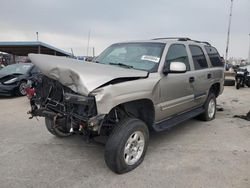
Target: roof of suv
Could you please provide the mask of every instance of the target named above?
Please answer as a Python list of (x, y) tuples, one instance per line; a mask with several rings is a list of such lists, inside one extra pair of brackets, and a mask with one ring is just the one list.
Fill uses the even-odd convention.
[(175, 40), (173, 41), (184, 41), (182, 42), (186, 41), (190, 42), (199, 43), (207, 45), (211, 45), (211, 44), (205, 41), (191, 40), (193, 39), (182, 37), (168, 37), (164, 38), (155, 38), (151, 40), (160, 41), (166, 42), (171, 40), (171, 41)]
[(156, 38), (148, 40), (141, 40), (131, 41), (121, 42), (119, 43), (139, 42), (158, 42), (163, 43), (172, 42), (176, 41), (190, 44), (194, 44), (205, 45), (210, 46), (212, 45), (208, 42), (204, 41), (193, 40), (189, 38), (183, 37), (164, 37), (160, 38)]

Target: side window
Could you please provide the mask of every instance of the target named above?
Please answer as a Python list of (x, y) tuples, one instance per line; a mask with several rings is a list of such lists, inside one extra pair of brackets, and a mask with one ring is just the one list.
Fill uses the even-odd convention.
[(194, 45), (190, 45), (189, 47), (191, 52), (194, 65), (196, 71), (197, 70), (208, 68), (208, 65), (204, 54), (202, 50), (199, 46)]
[(181, 62), (185, 63), (187, 70), (188, 71), (190, 71), (190, 66), (187, 53), (185, 45), (179, 44), (174, 44), (169, 47), (168, 52), (166, 57), (165, 66), (167, 66), (168, 70), (170, 67), (170, 63), (173, 62)]
[(223, 63), (219, 54), (217, 50), (213, 47), (209, 46), (205, 46), (205, 48), (210, 60), (213, 67), (224, 67), (224, 63)]

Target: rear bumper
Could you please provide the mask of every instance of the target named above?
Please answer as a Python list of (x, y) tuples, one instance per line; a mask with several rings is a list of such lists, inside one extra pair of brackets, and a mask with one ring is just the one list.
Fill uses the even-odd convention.
[(0, 83), (0, 95), (3, 96), (10, 96), (15, 95), (17, 88), (18, 90), (18, 85), (4, 85)]

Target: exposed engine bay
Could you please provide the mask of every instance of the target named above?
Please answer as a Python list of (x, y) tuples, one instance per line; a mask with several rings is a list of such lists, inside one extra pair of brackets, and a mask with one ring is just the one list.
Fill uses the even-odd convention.
[(66, 136), (71, 133), (78, 133), (83, 134), (90, 137), (96, 136), (102, 134), (108, 135), (115, 123), (119, 121), (118, 119), (121, 115), (122, 110), (115, 109), (108, 115), (97, 115), (97, 111), (96, 104), (94, 96), (86, 96), (80, 95), (76, 93), (69, 88), (63, 85), (57, 81), (47, 77), (43, 75), (38, 75), (31, 79), (27, 85), (26, 91), (28, 96), (30, 99), (31, 110), (28, 112), (31, 116), (30, 118), (37, 116), (45, 117), (45, 122), (49, 120), (52, 122), (53, 128), (59, 128), (60, 136)]

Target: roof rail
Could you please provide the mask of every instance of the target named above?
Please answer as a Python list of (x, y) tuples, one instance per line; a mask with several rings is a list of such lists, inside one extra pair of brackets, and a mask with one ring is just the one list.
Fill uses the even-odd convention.
[(204, 41), (192, 40), (190, 40), (197, 43), (201, 43), (206, 44), (210, 46), (212, 45), (208, 42)]
[(155, 38), (151, 40), (156, 40), (169, 39), (175, 39), (181, 41), (185, 41), (192, 40), (190, 38), (180, 37), (164, 37), (160, 38)]
[(212, 45), (208, 42), (204, 41), (193, 40), (189, 38), (181, 37), (165, 37), (161, 38), (155, 38), (151, 40), (156, 40), (171, 39), (181, 41), (192, 41), (198, 43), (203, 43), (211, 46)]
[(208, 42), (204, 41), (201, 42), (205, 44), (206, 44), (210, 46), (212, 45)]

